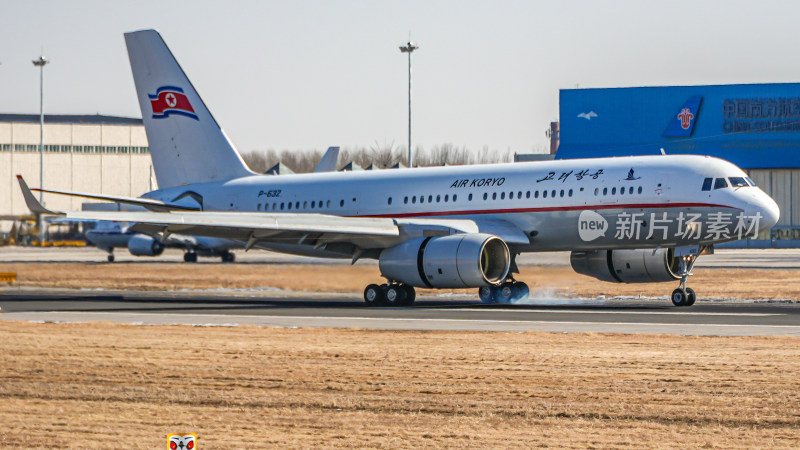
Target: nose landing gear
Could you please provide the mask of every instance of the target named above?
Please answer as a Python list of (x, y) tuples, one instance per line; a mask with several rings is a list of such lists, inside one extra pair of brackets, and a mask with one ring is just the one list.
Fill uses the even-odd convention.
[(680, 260), (680, 266), (678, 274), (681, 278), (679, 287), (672, 292), (671, 300), (674, 305), (679, 307), (686, 306), (692, 306), (696, 300), (696, 292), (691, 288), (686, 287), (686, 283), (688, 276), (692, 275), (691, 270), (699, 255), (699, 251), (693, 254), (679, 256)]

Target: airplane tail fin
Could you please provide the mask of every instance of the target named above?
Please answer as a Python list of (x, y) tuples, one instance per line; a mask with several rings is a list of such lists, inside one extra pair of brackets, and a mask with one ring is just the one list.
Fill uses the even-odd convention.
[(124, 34), (137, 93), (158, 184), (162, 188), (192, 183), (232, 179), (252, 174), (231, 142), (216, 121), (157, 31), (153, 30), (143, 30)]
[(336, 171), (337, 168), (339, 152), (340, 148), (338, 146), (334, 147), (329, 147), (314, 170), (315, 173), (322, 172), (331, 172)]

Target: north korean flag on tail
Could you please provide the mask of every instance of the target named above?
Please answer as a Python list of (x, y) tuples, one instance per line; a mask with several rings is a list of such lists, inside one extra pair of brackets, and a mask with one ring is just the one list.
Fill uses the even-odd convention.
[(195, 112), (182, 88), (174, 86), (163, 86), (158, 88), (155, 94), (148, 94), (151, 104), (153, 114), (152, 117), (157, 119), (169, 117), (169, 115), (176, 114), (199, 120)]

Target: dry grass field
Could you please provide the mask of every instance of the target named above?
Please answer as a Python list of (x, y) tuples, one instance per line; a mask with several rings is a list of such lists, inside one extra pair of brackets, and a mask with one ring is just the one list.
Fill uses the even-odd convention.
[(47, 324), (0, 322), (0, 448), (163, 448), (168, 432), (198, 432), (199, 448), (324, 447), (406, 448), (410, 447), (703, 448), (800, 448), (800, 344), (798, 338), (643, 336), (525, 333), (407, 332), (239, 327), (142, 326), (110, 324)]
[[(124, 264), (86, 263), (13, 263), (0, 265), (0, 272), (17, 272), (20, 286), (149, 290), (161, 290), (269, 287), (295, 291), (336, 292), (361, 293), (367, 284), (384, 282), (375, 264), (337, 265), (303, 265), (201, 264), (188, 266), (182, 263), (130, 263)], [(711, 269), (695, 269), (689, 283), (703, 297), (800, 299), (800, 277), (796, 270), (767, 270)], [(567, 267), (522, 266), (519, 279), (528, 283), (533, 290), (542, 290), (560, 295), (585, 297), (627, 295), (666, 296), (674, 288), (673, 284), (661, 283), (627, 285), (602, 282), (576, 273)], [(418, 290), (422, 295), (439, 291)], [(475, 295), (475, 289), (459, 291)]]

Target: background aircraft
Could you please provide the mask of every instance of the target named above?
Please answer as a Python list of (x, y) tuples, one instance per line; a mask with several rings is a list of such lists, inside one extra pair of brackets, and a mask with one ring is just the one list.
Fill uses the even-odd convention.
[(139, 256), (158, 256), (162, 254), (165, 248), (175, 248), (184, 249), (184, 262), (196, 262), (199, 256), (220, 257), (222, 262), (230, 263), (235, 261), (235, 254), (229, 250), (244, 247), (240, 242), (217, 238), (172, 234), (162, 241), (145, 234), (133, 232), (127, 224), (109, 221), (97, 221), (95, 227), (85, 232), (86, 239), (102, 250), (108, 252), (108, 262), (114, 262), (114, 248), (127, 248), (132, 255)]

